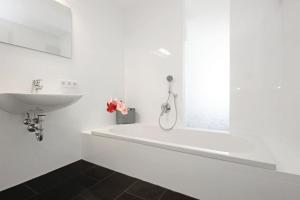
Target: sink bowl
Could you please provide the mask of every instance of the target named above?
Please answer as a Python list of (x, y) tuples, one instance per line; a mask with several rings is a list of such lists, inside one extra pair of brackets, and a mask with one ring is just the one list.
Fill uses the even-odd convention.
[(33, 94), (27, 93), (29, 94), (23, 93), (0, 93), (0, 108), (5, 111), (10, 113), (17, 114), (22, 114), (28, 112), (45, 113), (57, 110), (68, 106), (74, 103), (80, 99), (82, 95), (57, 94)]

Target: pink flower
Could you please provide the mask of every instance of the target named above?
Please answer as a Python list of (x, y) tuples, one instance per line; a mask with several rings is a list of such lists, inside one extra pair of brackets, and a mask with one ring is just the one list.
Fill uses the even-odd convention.
[(128, 110), (126, 106), (122, 101), (118, 101), (117, 104), (117, 110), (121, 112), (123, 115), (127, 115), (128, 114)]
[(124, 102), (121, 101), (116, 99), (113, 100), (111, 97), (107, 103), (107, 111), (111, 113), (117, 110), (121, 112), (123, 115), (127, 115), (128, 113), (128, 109)]

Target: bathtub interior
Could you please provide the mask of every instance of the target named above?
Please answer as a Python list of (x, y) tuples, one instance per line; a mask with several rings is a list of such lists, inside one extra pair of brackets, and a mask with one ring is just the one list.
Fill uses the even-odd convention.
[(238, 136), (234, 136), (229, 134), (225, 132), (216, 132), (204, 130), (189, 129), (187, 128), (175, 129), (171, 131), (165, 131), (161, 130), (158, 126), (147, 125), (143, 124), (136, 124), (134, 125), (121, 125), (115, 126), (110, 129), (110, 132), (113, 133), (124, 136), (131, 137), (147, 139), (162, 142), (169, 143), (197, 148), (198, 147), (219, 151), (226, 152), (247, 152), (252, 151), (254, 147), (252, 143), (245, 139)]

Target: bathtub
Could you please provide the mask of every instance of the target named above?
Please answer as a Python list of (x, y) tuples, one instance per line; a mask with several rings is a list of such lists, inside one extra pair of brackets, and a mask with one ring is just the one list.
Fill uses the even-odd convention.
[[(132, 125), (119, 125), (97, 129), (87, 132), (82, 135), (83, 158), (89, 161), (103, 166), (138, 178), (185, 194), (202, 200), (254, 200), (266, 200), (270, 199), (274, 200), (291, 199), (299, 200), (300, 195), (299, 192), (300, 181), (295, 181), (295, 177), (276, 171), (276, 162), (269, 151), (265, 148), (264, 144), (256, 138), (242, 137), (223, 132), (191, 129), (177, 129), (167, 132), (160, 130), (159, 127), (141, 124), (136, 124)], [(283, 192), (286, 187), (287, 193)], [(278, 188), (278, 193), (274, 189)]]
[(276, 165), (269, 152), (257, 141), (244, 138), (237, 136), (231, 135), (225, 132), (215, 132), (204, 130), (186, 129), (178, 129), (168, 132), (163, 131), (158, 127), (148, 125), (136, 124), (134, 125), (120, 125), (92, 131), (92, 134), (104, 137), (112, 138), (151, 146), (175, 151), (207, 157), (221, 160), (243, 164), (251, 166), (269, 169), (276, 169)]

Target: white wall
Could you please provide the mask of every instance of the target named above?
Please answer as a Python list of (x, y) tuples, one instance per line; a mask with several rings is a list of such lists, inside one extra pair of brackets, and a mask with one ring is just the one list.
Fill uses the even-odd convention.
[[(178, 0), (152, 0), (150, 1), (143, 1), (137, 2), (130, 7), (126, 7), (125, 14), (126, 23), (125, 24), (125, 64), (126, 68), (125, 73), (125, 92), (128, 105), (136, 107), (138, 114), (138, 122), (157, 124), (161, 105), (166, 101), (168, 93), (168, 84), (165, 77), (170, 74), (174, 76), (174, 83), (173, 87), (174, 91), (179, 94), (178, 102), (179, 108), (179, 115), (182, 116), (182, 106), (183, 94), (182, 89), (183, 61), (182, 57), (183, 53), (183, 19), (184, 1)], [(165, 56), (157, 51), (162, 48), (170, 52), (171, 56)], [(170, 118), (174, 117), (174, 112), (172, 112)], [(178, 124), (182, 123), (181, 117)]]
[(82, 92), (85, 96), (81, 101), (71, 107), (47, 115), (45, 126), (45, 138), (42, 143), (38, 143), (33, 135), (29, 135), (22, 124), (23, 116), (19, 116), (0, 111), (0, 190), (7, 188), (77, 160), (81, 158), (80, 131), (114, 123), (113, 115), (106, 113), (105, 106), (106, 101), (110, 96), (117, 97), (123, 97), (123, 48), (122, 17), (118, 8), (109, 0), (75, 0), (67, 2), (73, 11), (73, 59), (67, 59), (4, 44), (0, 44), (0, 91), (18, 91), (25, 92), (30, 91), (32, 79), (41, 78), (45, 80), (45, 91), (56, 91), (59, 79), (67, 79), (78, 80)]
[[(196, 58), (197, 65), (204, 66), (215, 67), (214, 69), (219, 72), (220, 76), (216, 76), (210, 80), (218, 80), (223, 77), (226, 77), (216, 85), (222, 87), (221, 92), (225, 99), (220, 107), (225, 106), (219, 115), (223, 118), (227, 118), (223, 121), (217, 124), (220, 129), (224, 129), (228, 128), (228, 111), (229, 97), (228, 91), (229, 83), (228, 79), (229, 73), (228, 67), (229, 57), (229, 0), (223, 3), (219, 0), (212, 2), (208, 0), (198, 1), (167, 0), (135, 1), (125, 0), (121, 4), (125, 12), (125, 92), (126, 102), (131, 106), (136, 107), (138, 114), (138, 122), (148, 123), (157, 125), (161, 104), (165, 102), (167, 97), (168, 85), (166, 81), (166, 76), (170, 74), (174, 76), (175, 80), (173, 89), (178, 95), (178, 109), (179, 121), (178, 126), (184, 126), (184, 100), (186, 95), (184, 90), (185, 84), (185, 72), (189, 75), (199, 70), (193, 70), (185, 71), (184, 65), (191, 64), (191, 60)], [(193, 91), (189, 90), (186, 92), (204, 95), (208, 88), (193, 87)], [(171, 101), (173, 110), (164, 122), (170, 125), (174, 117), (174, 106), (171, 98)], [(198, 48), (196, 54), (190, 51), (193, 45), (197, 39), (197, 47), (202, 47), (203, 55)], [(227, 63), (227, 70), (222, 70), (228, 74), (221, 74), (219, 64), (222, 63)], [(208, 54), (212, 56), (224, 55), (224, 58), (220, 59), (209, 58), (204, 61), (200, 58), (206, 58)], [(166, 57), (157, 51), (162, 48), (167, 50), (172, 54)], [(199, 98), (194, 98), (193, 102), (191, 98), (188, 103), (194, 107), (195, 100), (199, 102)], [(212, 41), (216, 42), (216, 48), (204, 48), (209, 46)], [(223, 42), (224, 49), (218, 48), (219, 42)], [(219, 62), (217, 67), (212, 66), (217, 59)], [(186, 77), (188, 87), (193, 85)], [(215, 22), (214, 26), (208, 26), (211, 21)], [(215, 100), (220, 100), (220, 96), (217, 95)], [(219, 12), (219, 18), (213, 15)], [(218, 55), (216, 55), (216, 50), (220, 50)], [(211, 109), (217, 107), (212, 104)], [(202, 81), (203, 76), (198, 76)], [(227, 19), (227, 25), (223, 20)], [(200, 74), (205, 71), (204, 67)], [(212, 128), (207, 126), (201, 128)], [(188, 112), (195, 108), (190, 108)], [(227, 90), (223, 91), (224, 86)], [(213, 31), (216, 35), (211, 34)], [(206, 27), (204, 29), (201, 24)], [(221, 30), (222, 34), (218, 34)], [(210, 40), (207, 42), (208, 36)], [(209, 102), (213, 102), (210, 98)], [(207, 104), (203, 107), (207, 108)]]
[(300, 31), (299, 12), (300, 14), (300, 2), (297, 0), (286, 0), (282, 1), (276, 0), (232, 0), (231, 5), (231, 106), (231, 132), (238, 134), (256, 135), (262, 137), (276, 157), (279, 170), (286, 172), (300, 174), (300, 152), (299, 115), (300, 108), (299, 77), (300, 72), (299, 67), (300, 61), (299, 57), (300, 45), (299, 35)]

